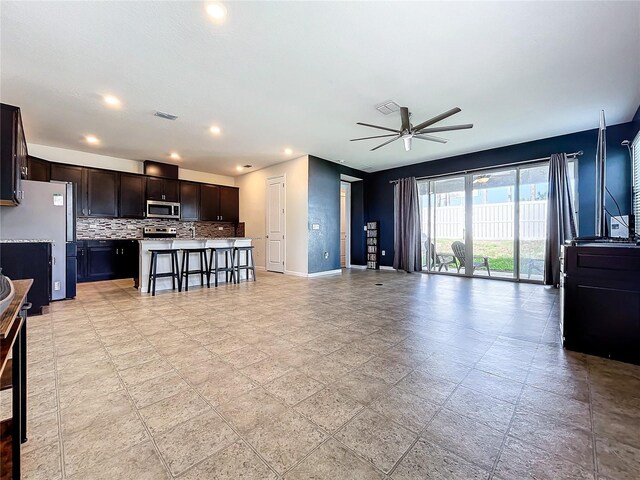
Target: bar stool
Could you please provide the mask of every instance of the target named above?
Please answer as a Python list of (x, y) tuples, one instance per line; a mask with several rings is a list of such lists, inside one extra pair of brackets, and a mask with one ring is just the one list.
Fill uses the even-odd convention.
[[(212, 247), (210, 252), (209, 271), (207, 286), (210, 287), (210, 282), (211, 274), (214, 274), (214, 286), (218, 287), (218, 273), (223, 272), (225, 273), (225, 279), (227, 283), (231, 282), (235, 283), (234, 278), (234, 251), (233, 247)], [(224, 253), (224, 267), (219, 266), (219, 261), (218, 254), (220, 253)]]
[[(178, 286), (178, 291), (181, 292), (181, 281), (179, 273), (178, 255), (177, 257), (178, 249), (163, 249), (161, 250), (155, 249), (148, 250), (151, 254), (149, 278), (148, 287), (148, 291), (152, 293), (152, 296), (155, 296), (156, 284), (156, 279), (159, 278), (172, 277), (172, 287), (174, 291), (176, 287), (176, 279)], [(165, 272), (157, 273), (157, 260), (159, 255), (170, 255), (171, 259), (171, 272)]]
[[(239, 283), (241, 278), (241, 270), (246, 270), (247, 274), (247, 280), (249, 280), (249, 271), (253, 272), (252, 273), (253, 281), (256, 281), (255, 266), (253, 256), (253, 246), (243, 246), (239, 247), (234, 247), (234, 257), (237, 258), (237, 265), (233, 265), (237, 273), (236, 276), (236, 283)], [(241, 263), (241, 253), (245, 251), (245, 263)]]
[[(183, 248), (182, 253), (181, 278), (184, 283), (184, 290), (188, 292), (189, 284), (189, 275), (200, 274), (201, 280), (201, 286), (204, 286), (205, 274), (208, 280), (208, 267), (206, 255), (206, 248)], [(190, 270), (190, 258), (191, 254), (199, 254), (200, 264), (200, 269)]]

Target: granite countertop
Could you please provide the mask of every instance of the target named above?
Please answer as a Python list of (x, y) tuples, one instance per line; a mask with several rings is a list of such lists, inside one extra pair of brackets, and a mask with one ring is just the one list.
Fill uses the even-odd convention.
[(54, 243), (54, 240), (50, 239), (1, 239), (0, 243)]
[(147, 238), (137, 239), (140, 241), (198, 241), (219, 240), (251, 240), (254, 238), (248, 237), (196, 237), (194, 238)]

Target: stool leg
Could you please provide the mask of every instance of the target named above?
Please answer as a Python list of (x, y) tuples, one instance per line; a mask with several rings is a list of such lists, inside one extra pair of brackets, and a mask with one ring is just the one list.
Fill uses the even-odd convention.
[(252, 249), (247, 252), (250, 254), (251, 260), (251, 267), (253, 278), (254, 283), (256, 280), (255, 265), (253, 255), (253, 251)]
[(155, 296), (156, 286), (157, 263), (157, 253), (154, 252), (153, 257), (153, 277), (152, 292), (152, 296)]
[[(175, 278), (177, 279), (178, 287), (178, 292), (182, 292), (182, 280), (178, 274), (179, 265), (178, 261), (177, 252), (173, 252), (173, 254), (172, 254), (175, 264), (176, 271)], [(188, 272), (189, 262), (189, 258), (187, 255), (187, 270)]]
[(155, 256), (154, 252), (151, 252), (150, 266), (149, 270), (148, 289), (148, 293), (151, 293), (151, 285), (153, 274), (154, 254)]
[(201, 286), (204, 286), (204, 275), (206, 264), (206, 259), (203, 255), (204, 251), (200, 251), (199, 254), (200, 264), (200, 268)]
[[(214, 270), (215, 280), (215, 286), (217, 289), (218, 285), (218, 275), (219, 261), (218, 254), (217, 250), (214, 250), (214, 254), (215, 258), (214, 257), (215, 266)], [(225, 264), (226, 262), (226, 255), (225, 257)]]
[(213, 266), (213, 249), (211, 249), (210, 254), (210, 258), (207, 273), (207, 287), (210, 288), (211, 269)]
[(185, 266), (187, 264), (188, 258), (188, 252), (183, 250), (182, 254), (181, 267), (180, 278), (184, 277), (182, 276), (187, 275), (188, 267), (186, 269)]
[(183, 279), (185, 282), (184, 286), (185, 291), (188, 291), (189, 285), (190, 262), (190, 256), (191, 256), (189, 252), (187, 252), (186, 270), (185, 275)]

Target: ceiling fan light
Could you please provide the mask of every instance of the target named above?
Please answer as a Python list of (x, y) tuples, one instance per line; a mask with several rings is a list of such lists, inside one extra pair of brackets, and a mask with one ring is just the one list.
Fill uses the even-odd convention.
[(405, 150), (406, 151), (410, 151), (411, 149), (411, 138), (413, 137), (408, 136), (404, 136), (403, 139)]

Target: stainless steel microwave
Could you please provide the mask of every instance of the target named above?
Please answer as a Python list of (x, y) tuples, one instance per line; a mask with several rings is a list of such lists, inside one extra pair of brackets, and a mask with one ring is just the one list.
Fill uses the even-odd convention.
[(161, 201), (147, 200), (146, 207), (146, 218), (155, 218), (180, 219), (180, 203), (169, 202)]

